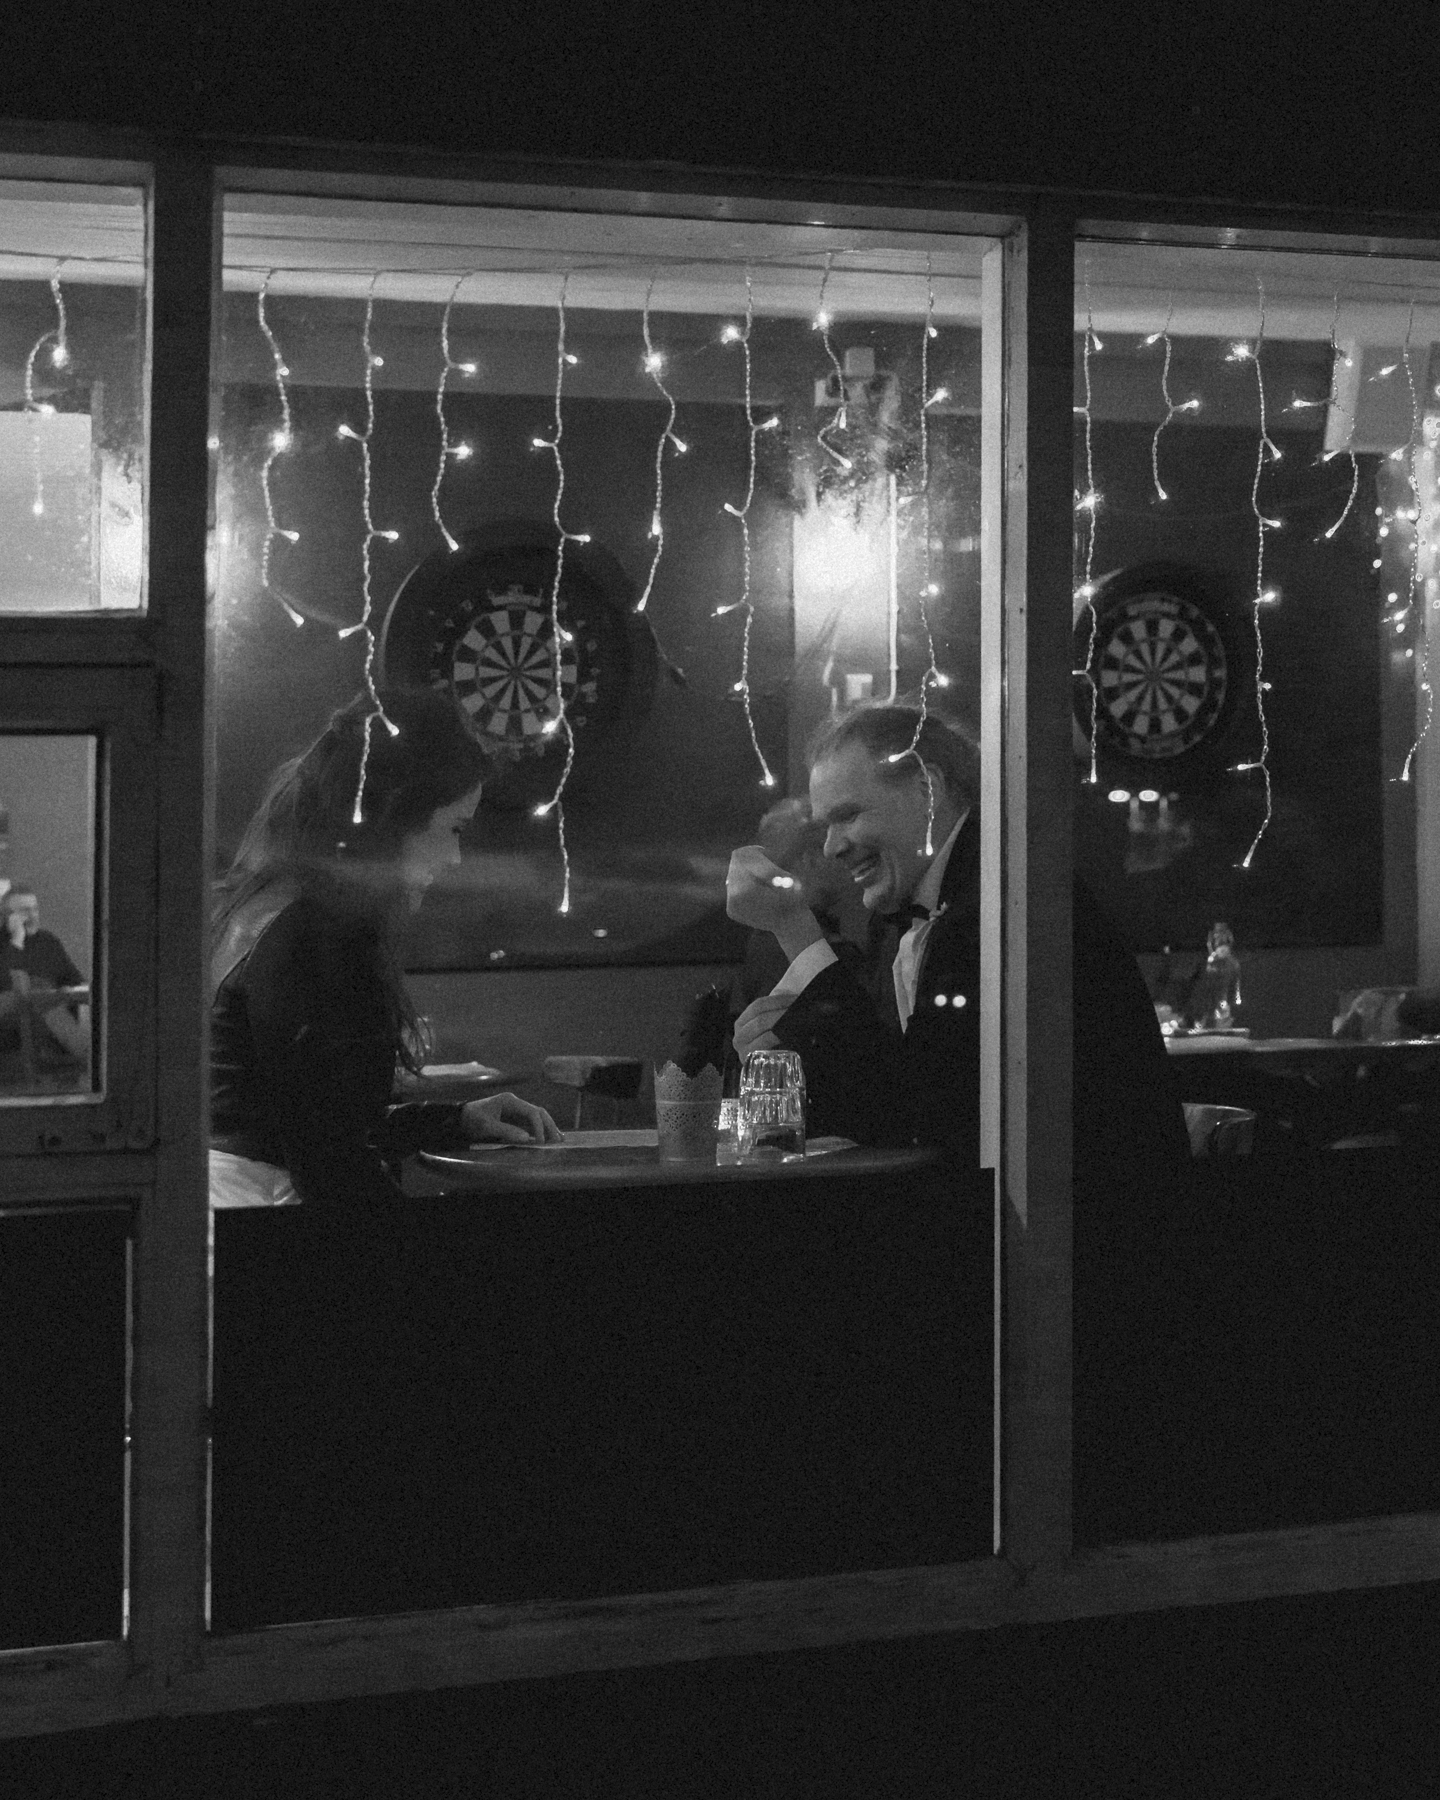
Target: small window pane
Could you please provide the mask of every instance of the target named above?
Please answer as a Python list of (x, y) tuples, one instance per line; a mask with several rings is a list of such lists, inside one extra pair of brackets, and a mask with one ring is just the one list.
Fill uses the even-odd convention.
[(0, 614), (50, 614), (138, 608), (142, 605), (145, 319), (145, 218), (143, 193), (139, 188), (0, 180), (0, 540), (6, 551), (0, 571)]
[(95, 874), (97, 740), (88, 734), (0, 734), (0, 1016), (0, 1105), (94, 1094), (99, 1088), (96, 1018)]

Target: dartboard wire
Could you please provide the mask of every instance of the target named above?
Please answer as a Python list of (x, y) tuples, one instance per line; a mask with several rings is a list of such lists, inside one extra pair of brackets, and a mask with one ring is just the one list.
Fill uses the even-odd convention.
[(1270, 686), (1264, 675), (1263, 607), (1279, 597), (1274, 591), (1264, 588), (1265, 532), (1279, 529), (1283, 521), (1263, 514), (1259, 504), (1259, 489), (1267, 460), (1280, 461), (1281, 454), (1268, 435), (1266, 395), (1261, 357), (1265, 327), (1266, 307), (1263, 281), (1257, 278), (1258, 324), (1254, 347), (1241, 343), (1234, 345), (1227, 360), (1253, 360), (1256, 378), (1259, 426), (1256, 461), (1251, 488), (1251, 506), (1256, 528), (1256, 574), (1252, 610), (1252, 623), (1256, 652), (1256, 711), (1261, 734), (1260, 759), (1235, 766), (1242, 771), (1259, 769), (1264, 782), (1265, 815), (1238, 868), (1249, 871), (1255, 852), (1273, 820), (1273, 787), (1269, 761), (1271, 746), (1265, 696)]
[(380, 720), (393, 738), (400, 730), (385, 712), (373, 677), (377, 643), (370, 621), (373, 611), (373, 544), (380, 539), (393, 543), (399, 539), (398, 530), (377, 528), (372, 511), (373, 487), (372, 446), (376, 421), (374, 383), (375, 370), (383, 365), (383, 359), (374, 353), (372, 334), (376, 273), (372, 277), (367, 292), (362, 337), (366, 430), (359, 434), (345, 422), (338, 429), (336, 436), (360, 443), (362, 463), (362, 515), (365, 530), (362, 539), (362, 611), (360, 621), (337, 632), (342, 639), (363, 633), (365, 641), (363, 680), (372, 707), (364, 720), (362, 749), (352, 821), (357, 825), (362, 822), (364, 793), (374, 722)]
[(742, 352), (744, 405), (748, 437), (748, 464), (745, 497), (740, 508), (727, 501), (722, 508), (739, 522), (742, 545), (742, 585), (740, 599), (715, 608), (712, 616), (719, 617), (736, 609), (744, 612), (740, 676), (731, 691), (740, 694), (745, 721), (753, 751), (762, 772), (760, 787), (771, 790), (778, 785), (761, 749), (753, 715), (750, 676), (751, 641), (755, 610), (752, 591), (753, 565), (749, 514), (754, 498), (757, 475), (756, 441), (760, 432), (775, 428), (780, 422), (775, 416), (757, 425), (754, 415), (751, 337), (754, 323), (753, 269), (746, 264), (746, 308), (744, 329), (727, 335), (727, 340), (740, 343)]
[[(932, 567), (929, 442), (928, 421), (930, 407), (947, 394), (943, 387), (932, 396), (929, 385), (929, 346), (938, 333), (934, 323), (933, 257), (926, 255), (926, 314), (921, 338), (919, 427), (922, 554), (922, 578), (918, 604), (927, 650), (927, 664), (920, 681), (918, 715), (911, 742), (905, 750), (889, 754), (887, 761), (893, 764), (914, 756), (926, 785), (926, 828), (923, 851), (927, 858), (934, 855), (935, 792), (930, 770), (919, 748), (928, 715), (928, 697), (931, 686), (947, 687), (950, 680), (937, 667), (934, 635), (928, 602), (940, 592), (934, 581)], [(897, 671), (892, 663), (891, 702), (895, 699)]]
[(1091, 363), (1092, 349), (1098, 353), (1103, 347), (1094, 330), (1090, 282), (1090, 260), (1086, 258), (1083, 277), (1086, 319), (1082, 358), (1084, 404), (1079, 410), (1083, 418), (1086, 471), (1086, 491), (1075, 498), (1075, 512), (1086, 520), (1083, 580), (1077, 594), (1087, 609), (1089, 625), (1084, 666), (1077, 672), (1085, 681), (1090, 693), (1089, 764), (1087, 786), (1098, 783), (1098, 729), (1099, 697), (1094, 672), (1099, 626), (1098, 613), (1095, 605), (1094, 558), (1098, 510), (1102, 499), (1095, 486), (1093, 439), (1093, 393)]
[(53, 368), (65, 368), (70, 362), (67, 313), (60, 280), (60, 271), (66, 259), (60, 259), (49, 276), (49, 286), (57, 314), (57, 324), (42, 334), (31, 347), (24, 367), (24, 408), (31, 420), (30, 435), (34, 490), (31, 512), (36, 518), (44, 516), (45, 501), (39, 418), (55, 414), (54, 403), (38, 400), (35, 389), (35, 364), (45, 344), (51, 344), (50, 361)]
[[(1323, 541), (1333, 539), (1349, 515), (1358, 494), (1359, 476), (1358, 460), (1354, 447), (1355, 415), (1352, 410), (1346, 447), (1322, 453), (1321, 461), (1326, 462), (1336, 455), (1345, 453), (1349, 456), (1352, 477), (1350, 491), (1340, 515), (1322, 534)], [(1331, 356), (1331, 380), (1329, 394), (1323, 404), (1331, 410), (1339, 406), (1339, 374), (1341, 367), (1351, 367), (1352, 357), (1341, 355), (1336, 335), (1340, 302), (1338, 290), (1334, 297), (1329, 336)]]
[(451, 553), (459, 550), (459, 543), (445, 524), (440, 507), (440, 493), (450, 459), (467, 460), (473, 453), (473, 447), (466, 441), (451, 441), (444, 401), (451, 371), (473, 377), (478, 371), (474, 361), (459, 362), (453, 358), (449, 338), (449, 327), (452, 311), (461, 288), (471, 276), (469, 271), (456, 278), (443, 310), (440, 327), (442, 366), (437, 382), (435, 405), (439, 429), (440, 443), (436, 472), (431, 491), (431, 509), (437, 527)]
[(294, 544), (299, 538), (299, 531), (279, 527), (273, 502), (271, 474), (274, 463), (293, 448), (293, 423), (287, 384), (289, 372), (266, 310), (266, 300), (274, 270), (266, 274), (257, 296), (257, 322), (271, 352), (282, 423), (270, 436), (266, 456), (259, 473), (266, 520), (266, 529), (261, 550), (261, 585), (264, 592), (271, 593), (297, 629), (304, 624), (304, 616), (270, 585), (271, 550), (277, 537)]
[(563, 765), (552, 799), (531, 809), (537, 819), (555, 813), (563, 876), (562, 896), (557, 911), (565, 916), (571, 909), (571, 872), (563, 800), (563, 796), (575, 759), (575, 735), (566, 707), (563, 678), (563, 646), (574, 639), (560, 624), (560, 595), (567, 543), (590, 543), (590, 534), (569, 532), (562, 523), (562, 505), (566, 481), (562, 444), (564, 428), (563, 388), (566, 365), (574, 360), (566, 351), (566, 301), (570, 276), (568, 271), (562, 276), (557, 301), (556, 370), (554, 392), (553, 439), (534, 439), (535, 447), (549, 449), (555, 462), (556, 486), (551, 514), (556, 534), (556, 558), (549, 599), (551, 666), (556, 714), (540, 729), (543, 736), (563, 735), (566, 745)]

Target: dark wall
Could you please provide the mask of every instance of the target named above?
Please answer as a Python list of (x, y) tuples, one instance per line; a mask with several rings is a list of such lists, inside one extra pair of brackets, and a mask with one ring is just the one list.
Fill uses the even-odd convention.
[(1433, 204), (1440, 148), (1430, 124), (1439, 44), (1424, 0), (1300, 10), (1223, 4), (1194, 10), (1141, 4), (877, 7), (854, 0), (790, 0), (782, 9), (745, 0), (701, 0), (673, 11), (631, 0), (499, 0), (483, 7), (447, 0), (421, 7), (370, 0), (335, 9), (262, 0), (242, 9), (116, 9), (69, 29), (52, 6), (20, 0), (7, 9), (6, 69), (0, 77), (0, 117), (94, 122), (144, 129), (429, 146), (497, 158), (612, 159), (919, 182), (1003, 184), (1418, 212)]

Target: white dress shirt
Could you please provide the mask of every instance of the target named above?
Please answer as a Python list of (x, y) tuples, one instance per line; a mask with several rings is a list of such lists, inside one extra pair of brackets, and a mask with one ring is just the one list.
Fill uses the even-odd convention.
[[(935, 919), (946, 867), (958, 834), (969, 814), (966, 810), (936, 853), (914, 892), (913, 903), (930, 909), (930, 918), (915, 920), (901, 938), (892, 970), (896, 999), (902, 1032), (906, 1027), (914, 1008), (925, 944)], [(823, 939), (808, 946), (792, 961), (771, 994), (797, 996), (826, 968), (839, 959), (831, 945)]]

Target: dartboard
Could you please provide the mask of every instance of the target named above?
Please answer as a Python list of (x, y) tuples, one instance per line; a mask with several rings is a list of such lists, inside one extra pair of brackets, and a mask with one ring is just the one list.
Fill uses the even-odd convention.
[[(492, 748), (519, 754), (544, 749), (553, 737), (553, 723), (559, 714), (554, 628), (547, 594), (513, 583), (501, 591), (487, 590), (481, 608), (468, 603), (447, 617), (434, 641), (430, 677), (437, 685), (450, 685), (462, 710)], [(562, 619), (558, 662), (559, 690), (571, 727), (582, 726), (599, 693), (595, 672), (599, 643), (583, 624), (570, 631)]]
[(1224, 705), (1228, 681), (1226, 653), (1220, 634), (1205, 612), (1185, 598), (1161, 590), (1129, 595), (1100, 610), (1091, 669), (1097, 690), (1097, 724), (1107, 741), (1128, 755), (1152, 760), (1175, 757), (1197, 746), (1213, 729)]

